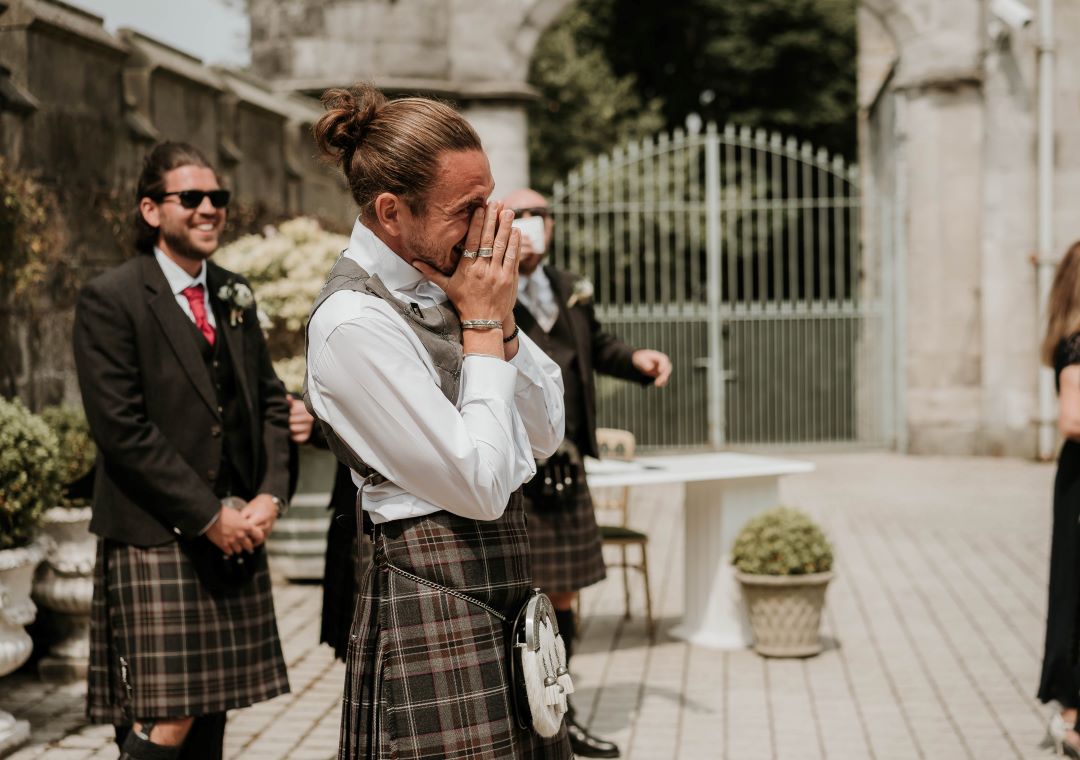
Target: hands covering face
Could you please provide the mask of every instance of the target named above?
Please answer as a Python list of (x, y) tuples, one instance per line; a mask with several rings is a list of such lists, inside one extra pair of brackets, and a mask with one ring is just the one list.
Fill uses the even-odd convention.
[(464, 253), (453, 275), (444, 275), (423, 262), (415, 261), (412, 265), (429, 280), (443, 289), (463, 320), (495, 320), (506, 321), (511, 313), (517, 296), (517, 262), (520, 256), (521, 238), (520, 232), (512, 228), (513, 211), (503, 209), (501, 203), (493, 201), (473, 213), (464, 246)]

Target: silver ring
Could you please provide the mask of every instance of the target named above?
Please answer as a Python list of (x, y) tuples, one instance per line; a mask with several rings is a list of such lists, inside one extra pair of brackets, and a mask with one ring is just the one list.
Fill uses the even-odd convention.
[(477, 253), (480, 258), (489, 258), (493, 256), (493, 248), (489, 247), (481, 247)]
[(478, 252), (476, 251), (463, 250), (462, 254), (464, 258), (472, 259), (477, 257)]

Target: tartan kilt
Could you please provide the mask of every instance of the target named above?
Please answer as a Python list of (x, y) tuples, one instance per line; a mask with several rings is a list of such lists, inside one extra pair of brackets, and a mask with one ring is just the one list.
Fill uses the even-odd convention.
[(339, 760), (413, 760), (443, 758), (490, 760), (562, 759), (572, 757), (565, 727), (554, 737), (545, 740), (531, 730), (517, 727), (509, 685), (506, 627), (501, 621), (474, 605), (388, 570), (388, 563), (427, 580), (463, 592), (495, 608), (511, 619), (529, 596), (528, 548), (521, 495), (514, 493), (502, 518), (491, 522), (471, 520), (444, 512), (377, 525), (374, 540), (375, 556), (362, 581), (348, 650)]
[(144, 548), (99, 538), (91, 615), (90, 658), (88, 677), (87, 715), (92, 722), (127, 726), (137, 719), (198, 716), (247, 706), (289, 692), (287, 673), (278, 636), (265, 550), (256, 554), (258, 569), (245, 584), (212, 591), (199, 579), (195, 566), (177, 542)]
[(575, 497), (569, 504), (561, 502), (535, 502), (529, 498), (525, 499), (533, 583), (547, 593), (559, 593), (574, 592), (603, 580), (607, 575), (602, 549), (602, 544), (590, 492), (584, 477), (579, 477), (575, 485)]

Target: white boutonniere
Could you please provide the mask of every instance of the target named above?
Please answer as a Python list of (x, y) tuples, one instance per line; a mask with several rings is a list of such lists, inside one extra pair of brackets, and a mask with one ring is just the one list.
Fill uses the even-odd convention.
[(219, 299), (230, 307), (229, 317), (230, 327), (243, 322), (243, 311), (254, 304), (254, 296), (251, 290), (246, 284), (231, 280), (219, 288), (217, 295)]
[(571, 308), (580, 303), (585, 303), (592, 299), (594, 292), (594, 286), (588, 279), (582, 278), (575, 281), (572, 293), (567, 302), (567, 308)]

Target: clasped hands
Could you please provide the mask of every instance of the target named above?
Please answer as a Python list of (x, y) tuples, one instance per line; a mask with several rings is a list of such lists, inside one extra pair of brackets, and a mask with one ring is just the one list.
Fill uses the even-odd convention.
[(259, 494), (239, 510), (223, 505), (220, 510), (218, 518), (206, 532), (205, 536), (227, 556), (242, 552), (253, 552), (270, 534), (278, 516), (278, 508), (269, 494)]
[[(422, 261), (414, 261), (413, 266), (430, 281), (442, 289), (456, 309), (462, 321), (493, 320), (502, 322), (502, 330), (465, 330), (463, 337), (465, 353), (493, 355), (499, 358), (508, 358), (502, 339), (512, 334), (514, 329), (513, 308), (517, 297), (518, 261), (521, 242), (520, 232), (512, 227), (514, 213), (497, 202), (489, 202), (485, 208), (479, 208), (472, 214), (463, 249), (470, 254), (461, 257), (453, 274), (447, 277)], [(516, 345), (509, 350), (516, 351)]]

